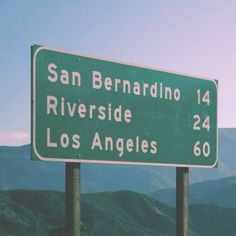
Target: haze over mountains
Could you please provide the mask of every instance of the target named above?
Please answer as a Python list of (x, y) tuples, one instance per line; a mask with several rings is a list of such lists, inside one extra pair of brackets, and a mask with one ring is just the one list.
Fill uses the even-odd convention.
[[(175, 168), (167, 167), (134, 166), (122, 165), (87, 164), (81, 164), (81, 178), (82, 192), (118, 191), (127, 189), (138, 192), (149, 193), (161, 189), (166, 189), (175, 187)], [(35, 161), (30, 161), (30, 145), (26, 145), (21, 147), (0, 147), (0, 189), (4, 190), (15, 189), (46, 189), (64, 191), (64, 163)], [(200, 169), (190, 168), (190, 183), (196, 183), (207, 180), (207, 181), (236, 175), (236, 146), (236, 129), (231, 128), (229, 129), (219, 129), (219, 161), (218, 168), (210, 169)]]

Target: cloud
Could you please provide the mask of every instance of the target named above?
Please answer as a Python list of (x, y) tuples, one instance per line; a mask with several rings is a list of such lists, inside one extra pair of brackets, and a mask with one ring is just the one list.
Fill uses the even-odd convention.
[(7, 145), (11, 146), (28, 144), (30, 141), (30, 136), (28, 132), (15, 130), (12, 130), (8, 131), (0, 131), (0, 146)]

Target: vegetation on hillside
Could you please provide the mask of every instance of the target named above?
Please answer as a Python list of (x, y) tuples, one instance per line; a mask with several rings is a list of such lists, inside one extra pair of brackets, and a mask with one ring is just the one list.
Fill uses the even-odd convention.
[[(108, 192), (89, 194), (82, 194), (81, 205), (81, 210), (82, 216), (81, 223), (83, 236), (175, 236), (175, 208), (169, 206), (153, 199), (145, 195), (129, 191), (121, 191), (119, 192)], [(13, 190), (15, 191), (0, 191), (0, 236), (65, 236), (64, 227), (64, 193), (52, 191)], [(236, 208), (227, 208), (215, 205), (201, 205), (200, 204), (190, 206), (190, 236), (236, 236), (236, 226), (235, 222), (236, 216)]]

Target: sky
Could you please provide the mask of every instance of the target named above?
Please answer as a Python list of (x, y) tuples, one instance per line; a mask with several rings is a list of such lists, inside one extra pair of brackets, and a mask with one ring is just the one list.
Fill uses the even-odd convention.
[(211, 78), (219, 80), (218, 103), (218, 127), (236, 127), (236, 80), (235, 76), (236, 66), (236, 0), (122, 0), (118, 1), (106, 0), (71, 0), (66, 1), (58, 0), (45, 1), (14, 0), (0, 0), (0, 27), (1, 31), (0, 42), (0, 106), (1, 110), (0, 119), (0, 145), (22, 145), (30, 142), (30, 131), (31, 113), (30, 109), (31, 95), (30, 58), (30, 46), (34, 44), (44, 45), (113, 60), (116, 60), (173, 71)]

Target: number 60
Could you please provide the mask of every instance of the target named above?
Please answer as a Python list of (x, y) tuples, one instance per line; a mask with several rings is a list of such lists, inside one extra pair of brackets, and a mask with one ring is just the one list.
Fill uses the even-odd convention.
[(210, 154), (210, 146), (208, 142), (204, 142), (202, 146), (200, 141), (196, 141), (198, 142), (195, 142), (193, 150), (194, 155), (198, 157), (201, 156), (202, 153), (204, 157), (208, 157)]

